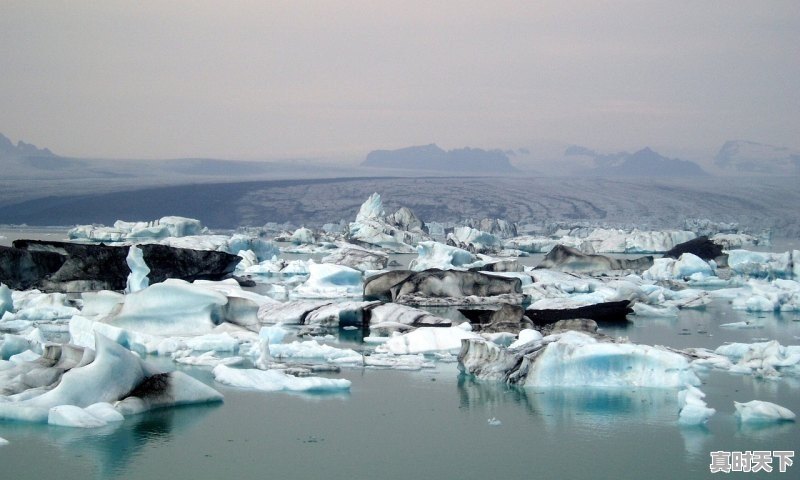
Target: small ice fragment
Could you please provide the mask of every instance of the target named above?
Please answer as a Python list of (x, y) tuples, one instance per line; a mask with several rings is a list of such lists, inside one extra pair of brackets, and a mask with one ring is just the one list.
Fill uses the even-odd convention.
[(494, 417), (493, 417), (489, 419), (488, 420), (488, 425), (491, 426), (498, 426), (502, 425), (502, 422), (498, 419)]
[(796, 416), (793, 412), (786, 408), (770, 402), (754, 400), (744, 403), (734, 402), (737, 415), (743, 423), (760, 423), (790, 421), (794, 421)]

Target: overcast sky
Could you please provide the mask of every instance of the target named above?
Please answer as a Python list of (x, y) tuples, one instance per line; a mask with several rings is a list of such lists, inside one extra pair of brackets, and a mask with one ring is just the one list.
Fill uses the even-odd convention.
[(435, 142), (444, 147), (519, 147), (554, 141), (612, 150), (652, 145), (713, 152), (727, 139), (745, 139), (800, 148), (800, 1), (717, 1), (605, 2), (595, 1), (347, 1), (103, 2), (0, 1), (0, 131), (15, 141), (22, 139), (66, 155), (132, 158), (186, 157), (257, 158), (354, 153)]

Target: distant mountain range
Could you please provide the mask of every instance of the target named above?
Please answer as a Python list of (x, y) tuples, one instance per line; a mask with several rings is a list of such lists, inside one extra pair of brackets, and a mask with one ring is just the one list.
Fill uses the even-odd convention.
[(719, 167), (739, 172), (759, 173), (783, 175), (795, 175), (800, 174), (800, 151), (784, 147), (776, 146), (743, 140), (731, 140), (724, 143), (714, 158), (714, 164)]
[(700, 176), (709, 175), (701, 167), (692, 161), (669, 158), (661, 155), (647, 147), (633, 153), (623, 152), (608, 154), (602, 154), (587, 148), (575, 145), (567, 148), (563, 155), (568, 156), (580, 156), (592, 158), (595, 167), (581, 173), (590, 175), (613, 176), (629, 176), (671, 177)]
[(0, 134), (0, 156), (31, 157), (51, 157), (56, 156), (47, 148), (40, 149), (34, 145), (19, 141), (15, 146), (11, 140), (1, 133)]
[(438, 171), (445, 171), (457, 174), (471, 174), (478, 173), (486, 175), (500, 175), (517, 173), (516, 169), (512, 166), (506, 153), (499, 149), (487, 150), (475, 148), (463, 148), (446, 151), (434, 144), (415, 146), (393, 150), (376, 150), (369, 153), (360, 165), (367, 167), (387, 168), (409, 170)]

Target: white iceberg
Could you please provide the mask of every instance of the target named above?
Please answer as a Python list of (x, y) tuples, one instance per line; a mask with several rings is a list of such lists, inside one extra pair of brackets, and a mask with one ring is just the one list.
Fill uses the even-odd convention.
[(680, 391), (678, 395), (679, 411), (679, 423), (682, 425), (700, 425), (705, 424), (708, 420), (717, 410), (709, 408), (704, 400), (706, 394), (694, 386), (688, 385), (685, 389)]
[(375, 351), (379, 353), (391, 353), (397, 355), (442, 352), (457, 353), (461, 348), (461, 339), (481, 339), (481, 337), (458, 326), (452, 327), (422, 327), (407, 333), (390, 337), (385, 343), (376, 347)]
[(415, 271), (423, 271), (429, 269), (436, 269), (447, 270), (456, 269), (465, 270), (471, 267), (482, 264), (475, 255), (463, 249), (437, 242), (427, 241), (419, 243), (416, 249), (418, 257), (410, 262), (409, 269)]
[(736, 413), (740, 421), (744, 423), (765, 423), (787, 421), (794, 421), (796, 417), (795, 413), (786, 408), (776, 404), (764, 401), (754, 400), (746, 403), (734, 402)]
[(350, 349), (343, 349), (319, 343), (315, 340), (307, 340), (305, 341), (295, 341), (291, 343), (271, 344), (269, 346), (271, 356), (282, 361), (287, 360), (307, 360), (311, 359), (329, 362), (344, 363), (362, 363), (362, 354)]
[(125, 292), (130, 293), (139, 291), (145, 288), (149, 285), (149, 279), (147, 276), (151, 271), (144, 260), (142, 250), (136, 246), (132, 245), (126, 258), (127, 265), (132, 272), (128, 275)]
[(363, 292), (362, 272), (348, 267), (330, 264), (318, 264), (314, 262), (308, 262), (309, 278), (294, 290), (293, 295), (297, 297), (308, 298), (335, 298), (361, 296)]
[(14, 312), (14, 306), (12, 294), (11, 289), (7, 285), (0, 283), (0, 317), (2, 317), (5, 312)]
[(473, 228), (466, 226), (456, 227), (453, 232), (447, 235), (447, 243), (462, 249), (475, 253), (489, 253), (494, 252), (503, 248), (503, 243), (501, 239), (489, 233)]
[(277, 370), (241, 369), (231, 368), (224, 365), (219, 365), (212, 370), (215, 380), (223, 384), (239, 387), (271, 392), (276, 391), (309, 392), (345, 391), (350, 389), (351, 381), (344, 379), (332, 379), (321, 377), (296, 377)]
[(738, 249), (728, 251), (728, 265), (731, 270), (740, 275), (758, 278), (764, 277), (775, 278), (790, 278), (794, 274), (793, 269), (792, 252), (777, 253), (759, 252)]
[(48, 413), (48, 424), (60, 426), (84, 428), (94, 428), (106, 426), (107, 422), (93, 415), (82, 408), (72, 405), (59, 405), (51, 408)]
[(642, 273), (642, 278), (648, 280), (694, 279), (698, 280), (715, 275), (714, 270), (709, 263), (690, 253), (683, 253), (679, 259), (665, 258), (655, 259), (652, 267)]
[(699, 385), (700, 381), (692, 370), (686, 357), (662, 348), (645, 345), (622, 343), (601, 342), (591, 335), (573, 331), (545, 337), (544, 341), (549, 342), (531, 364), (522, 384), (526, 386), (547, 387), (650, 387), (668, 388), (683, 387), (687, 385)]
[[(429, 238), (421, 229), (413, 228), (415, 222), (411, 221), (412, 225), (402, 225), (402, 220), (410, 215), (399, 214), (399, 218), (387, 218), (384, 211), (380, 195), (374, 192), (361, 206), (357, 215), (356, 221), (349, 224), (347, 240), (353, 243), (376, 247), (392, 253), (413, 253), (413, 247), (408, 243), (415, 244), (421, 240), (428, 240)], [(391, 221), (398, 222), (402, 226), (413, 230), (404, 230), (389, 223)]]

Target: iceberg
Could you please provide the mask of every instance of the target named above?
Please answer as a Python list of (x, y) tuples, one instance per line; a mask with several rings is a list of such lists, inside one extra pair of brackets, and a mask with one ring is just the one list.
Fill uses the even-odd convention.
[[(421, 227), (417, 228), (413, 215), (399, 212), (393, 216), (386, 217), (380, 195), (374, 192), (361, 206), (354, 222), (350, 223), (346, 237), (349, 242), (366, 246), (375, 247), (394, 253), (414, 253), (411, 244), (415, 244), (420, 241), (430, 239)], [(399, 228), (389, 222), (402, 226)], [(410, 230), (404, 230), (400, 228), (411, 228)]]
[(683, 356), (667, 350), (646, 345), (620, 343), (600, 342), (595, 337), (579, 332), (566, 332), (554, 336), (539, 355), (531, 361), (521, 386), (553, 387), (646, 387), (673, 388), (700, 384), (699, 380), (690, 367), (689, 361)]
[(351, 381), (344, 379), (332, 379), (321, 377), (296, 377), (277, 370), (241, 369), (231, 368), (224, 365), (217, 365), (212, 371), (217, 382), (241, 388), (247, 388), (270, 392), (277, 391), (308, 392), (346, 391), (350, 389)]
[(756, 252), (740, 249), (728, 251), (728, 265), (731, 270), (740, 275), (757, 278), (791, 278), (794, 273), (793, 270), (792, 252), (779, 253)]
[(290, 241), (295, 244), (312, 244), (316, 243), (316, 238), (313, 231), (310, 229), (305, 227), (301, 227), (296, 230), (290, 237)]
[(332, 301), (318, 300), (294, 300), (286, 302), (280, 303), (265, 304), (260, 307), (257, 315), (260, 322), (264, 324), (304, 324), (306, 318), (310, 313), (323, 307), (332, 304)]
[(688, 253), (683, 253), (679, 259), (665, 258), (655, 259), (652, 267), (642, 273), (642, 278), (646, 280), (656, 280), (689, 279), (698, 280), (715, 275), (715, 272), (711, 265), (694, 254)]
[(717, 410), (708, 407), (704, 399), (706, 394), (694, 386), (688, 385), (685, 389), (680, 391), (678, 395), (679, 411), (679, 423), (682, 425), (700, 425), (705, 424), (708, 420)]
[(328, 362), (347, 363), (362, 363), (362, 354), (350, 349), (342, 349), (319, 343), (315, 340), (308, 340), (306, 341), (296, 341), (289, 343), (270, 344), (269, 349), (272, 357), (281, 360), (315, 359)]
[(388, 335), (396, 331), (406, 331), (414, 328), (427, 326), (448, 327), (452, 324), (451, 320), (433, 315), (426, 311), (409, 306), (393, 303), (385, 303), (373, 307), (368, 310), (369, 324), (370, 331), (374, 335)]
[(206, 231), (199, 220), (176, 216), (166, 216), (157, 220), (148, 222), (129, 222), (118, 220), (114, 223), (113, 227), (86, 225), (77, 226), (68, 232), (69, 238), (99, 242), (118, 242), (135, 239), (156, 239), (170, 237), (179, 237), (202, 234)]
[(392, 336), (384, 343), (376, 347), (375, 352), (380, 353), (391, 353), (397, 355), (402, 355), (424, 353), (444, 352), (457, 353), (461, 347), (461, 340), (466, 339), (483, 339), (478, 335), (457, 326), (453, 327), (422, 327), (405, 334)]
[(742, 423), (764, 423), (788, 421), (794, 421), (796, 417), (795, 413), (786, 408), (776, 404), (764, 401), (753, 400), (745, 403), (734, 402), (737, 416)]
[(677, 245), (697, 237), (693, 232), (676, 230), (656, 231), (643, 231), (636, 229), (629, 232), (621, 230), (597, 228), (593, 230), (584, 240), (592, 246), (594, 253), (664, 253)]
[(106, 426), (107, 422), (93, 415), (82, 408), (72, 405), (62, 405), (51, 408), (48, 413), (48, 424), (60, 426), (86, 428), (94, 428)]
[(456, 227), (453, 232), (447, 235), (447, 244), (474, 253), (493, 253), (503, 248), (503, 243), (501, 239), (489, 233), (467, 226)]
[(482, 379), (499, 380), (528, 387), (614, 387), (682, 388), (688, 385), (699, 385), (700, 381), (692, 369), (687, 357), (663, 348), (627, 343), (617, 343), (585, 333), (574, 331), (566, 331), (545, 337), (540, 341), (534, 341), (521, 345), (514, 349), (508, 349), (480, 340), (467, 340), (463, 342), (459, 357), (459, 370)]
[(420, 242), (417, 246), (417, 251), (418, 257), (410, 262), (409, 269), (418, 272), (430, 269), (450, 270), (455, 269), (466, 270), (472, 267), (483, 265), (484, 262), (480, 262), (476, 256), (466, 250), (453, 246), (431, 241)]
[(149, 285), (149, 279), (147, 275), (150, 273), (150, 269), (145, 263), (142, 250), (136, 246), (132, 245), (126, 258), (127, 265), (132, 272), (128, 275), (125, 293), (131, 293), (139, 291), (145, 288)]
[(388, 260), (388, 256), (381, 252), (372, 251), (358, 246), (347, 244), (340, 244), (338, 249), (333, 252), (322, 259), (322, 263), (327, 263), (345, 266), (364, 272), (370, 270), (381, 270), (387, 267)]
[(349, 267), (330, 264), (318, 264), (312, 261), (308, 263), (309, 278), (294, 290), (292, 294), (297, 297), (306, 298), (336, 298), (361, 296), (363, 291), (362, 272)]
[(118, 313), (105, 322), (113, 326), (147, 334), (166, 336), (173, 335), (195, 335), (209, 332), (223, 320), (223, 308), (228, 302), (227, 297), (222, 293), (177, 279), (168, 279), (161, 283), (155, 284), (126, 296)]
[(712, 292), (716, 295), (723, 296), (729, 292), (734, 294), (732, 300), (732, 308), (738, 310), (745, 310), (750, 312), (795, 311), (800, 311), (800, 281), (779, 279), (769, 282), (762, 280), (750, 279), (744, 286), (738, 289), (732, 289), (727, 292)]
[(4, 317), (3, 316), (5, 312), (14, 312), (14, 306), (12, 294), (11, 290), (8, 286), (4, 284), (0, 284), (0, 317)]
[[(198, 381), (179, 372), (163, 373), (114, 341), (98, 334), (95, 339), (96, 351), (93, 355), (84, 350), (81, 360), (69, 356), (70, 348), (51, 350), (60, 354), (52, 360), (56, 362), (67, 361), (67, 371), (56, 364), (49, 370), (40, 371), (39, 378), (45, 373), (52, 373), (46, 378), (51, 381), (50, 387), (42, 380), (36, 386), (12, 396), (0, 397), (0, 418), (5, 418), (38, 422), (47, 422), (54, 407), (71, 406), (84, 409), (99, 402), (113, 403), (122, 400), (139, 402), (144, 409), (192, 403), (219, 401), (223, 398), (219, 393)], [(53, 421), (63, 424), (81, 424), (92, 419), (72, 408), (56, 409)], [(37, 360), (24, 366), (30, 371), (44, 366)], [(94, 414), (86, 413), (96, 418)]]

